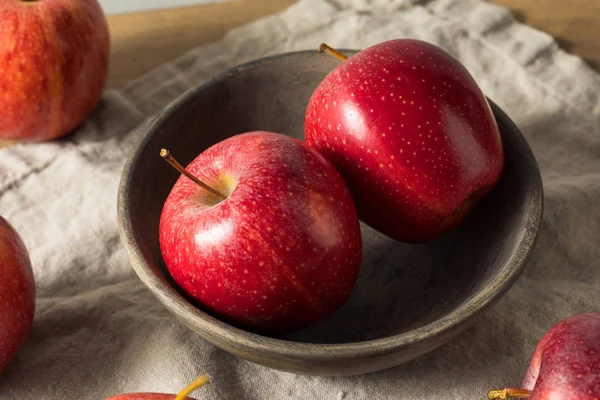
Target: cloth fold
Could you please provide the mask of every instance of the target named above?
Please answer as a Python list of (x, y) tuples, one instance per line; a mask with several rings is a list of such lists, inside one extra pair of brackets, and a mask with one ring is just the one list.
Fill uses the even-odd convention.
[[(0, 399), (100, 399), (120, 393), (141, 391), (176, 392), (202, 373), (208, 373), (213, 381), (197, 397), (204, 399), (450, 399), (483, 398), (490, 387), (519, 386), (537, 340), (558, 320), (580, 312), (597, 311), (600, 303), (600, 219), (600, 77), (579, 58), (564, 53), (550, 36), (521, 24), (506, 9), (478, 0), (387, 1), (383, 0), (301, 0), (287, 10), (231, 31), (220, 42), (196, 49), (123, 88), (107, 91), (94, 114), (71, 136), (51, 143), (23, 144), (0, 150), (0, 213), (18, 229), (30, 251), (38, 289), (36, 317), (31, 335), (16, 360), (0, 378)], [(471, 329), (439, 349), (399, 367), (363, 376), (331, 378), (300, 376), (279, 372), (242, 361), (210, 345), (174, 319), (153, 297), (136, 278), (119, 239), (116, 216), (117, 191), (121, 170), (150, 118), (178, 96), (224, 69), (258, 57), (295, 50), (316, 49), (323, 40), (336, 47), (360, 49), (388, 39), (410, 36), (440, 45), (464, 63), (486, 94), (506, 111), (522, 130), (538, 159), (544, 180), (546, 208), (537, 246), (527, 269), (507, 295)]]

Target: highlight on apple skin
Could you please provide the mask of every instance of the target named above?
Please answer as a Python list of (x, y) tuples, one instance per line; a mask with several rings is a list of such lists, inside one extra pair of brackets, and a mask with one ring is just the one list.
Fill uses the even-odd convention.
[(109, 59), (109, 34), (104, 14), (97, 0), (0, 0), (0, 90), (0, 140), (37, 141), (54, 139), (69, 133), (82, 123), (91, 113), (100, 100), (107, 76)]
[(265, 132), (250, 132), (229, 138), (209, 148), (189, 164), (187, 170), (201, 181), (225, 195), (225, 199), (202, 188), (186, 176), (181, 176), (175, 184), (164, 205), (160, 220), (159, 235), (161, 252), (170, 273), (181, 288), (203, 309), (237, 326), (258, 332), (278, 333), (300, 329), (319, 321), (343, 304), (349, 296), (357, 280), (362, 256), (360, 227), (354, 204), (346, 184), (330, 162), (303, 142), (280, 134)]
[(425, 242), (458, 225), (478, 201), (493, 189), (500, 177), (504, 162), (504, 157), (500, 134), (489, 104), (473, 78), (462, 64), (437, 46), (417, 40), (402, 39), (384, 42), (368, 48), (348, 58), (325, 45), (321, 47), (344, 61), (326, 76), (314, 92), (307, 107), (305, 121), (305, 135), (307, 143), (318, 150), (336, 166), (351, 190), (360, 219), (375, 229), (397, 240), (407, 242)]
[(19, 351), (31, 328), (35, 310), (35, 282), (28, 252), (22, 240), (17, 232), (4, 218), (0, 217), (0, 374), (4, 371)]

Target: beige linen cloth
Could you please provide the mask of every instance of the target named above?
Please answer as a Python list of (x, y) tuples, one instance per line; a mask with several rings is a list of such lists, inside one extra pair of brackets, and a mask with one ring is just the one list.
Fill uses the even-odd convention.
[[(108, 90), (92, 117), (70, 137), (52, 143), (24, 144), (0, 150), (0, 213), (16, 226), (30, 250), (38, 289), (36, 316), (31, 335), (16, 360), (0, 378), (0, 400), (101, 399), (119, 393), (141, 391), (175, 392), (201, 373), (210, 373), (213, 382), (195, 395), (202, 399), (483, 399), (491, 386), (519, 385), (536, 342), (549, 327), (562, 318), (584, 311), (600, 311), (600, 77), (578, 58), (564, 53), (550, 36), (518, 23), (505, 9), (477, 0), (389, 1), (381, 0), (332, 1), (302, 0), (284, 12), (234, 30), (218, 43), (196, 49), (120, 90)], [(212, 346), (175, 320), (141, 284), (132, 269), (118, 235), (116, 215), (117, 190), (123, 165), (151, 117), (180, 94), (228, 67), (263, 56), (300, 49), (315, 49), (323, 40), (336, 47), (359, 49), (385, 40), (410, 36), (430, 41), (446, 49), (465, 64), (488, 96), (498, 103), (518, 124), (535, 152), (544, 177), (546, 209), (537, 247), (525, 273), (507, 295), (474, 327), (442, 347), (417, 360), (392, 369), (363, 376), (331, 378), (291, 375), (245, 362)]]

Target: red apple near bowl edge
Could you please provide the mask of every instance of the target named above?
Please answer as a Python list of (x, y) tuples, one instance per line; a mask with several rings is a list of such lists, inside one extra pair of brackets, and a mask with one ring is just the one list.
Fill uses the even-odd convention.
[(404, 242), (420, 242), (428, 240), (457, 225), (477, 202), (494, 187), (500, 176), (504, 161), (502, 143), (496, 122), (485, 97), (465, 67), (443, 50), (426, 42), (405, 39), (388, 41), (366, 49), (347, 59), (327, 46), (344, 61), (323, 80), (313, 94), (308, 104), (305, 121), (305, 140), (332, 162), (346, 180), (354, 198), (359, 216), (365, 222), (386, 235)]
[(0, 139), (23, 141), (36, 141), (52, 139), (67, 134), (84, 121), (90, 114), (100, 99), (107, 77), (109, 54), (109, 34), (104, 14), (97, 0), (0, 0)]
[(349, 296), (357, 280), (362, 254), (360, 229), (353, 200), (344, 181), (335, 169), (322, 155), (302, 142), (280, 134), (265, 132), (252, 132), (231, 137), (211, 147), (198, 156), (187, 168), (190, 173), (224, 195), (224, 199), (206, 191), (185, 176), (179, 178), (165, 202), (160, 221), (159, 234), (161, 252), (171, 275), (183, 290), (206, 309), (236, 325), (256, 331), (277, 333), (302, 328), (320, 320), (338, 308)]
[(595, 400), (600, 399), (600, 313), (584, 313), (566, 319), (553, 326), (542, 338), (536, 347), (521, 388), (511, 388), (500, 390), (492, 390), (488, 392), (488, 399), (527, 398), (533, 400)]
[(33, 273), (27, 249), (16, 231), (4, 218), (0, 217), (0, 373), (5, 370), (11, 360), (15, 357), (31, 328), (35, 309), (35, 287)]

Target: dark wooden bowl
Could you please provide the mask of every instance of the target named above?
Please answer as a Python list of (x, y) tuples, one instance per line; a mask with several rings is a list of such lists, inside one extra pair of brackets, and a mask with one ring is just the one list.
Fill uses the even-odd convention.
[(200, 310), (181, 293), (170, 277), (161, 258), (158, 241), (158, 224), (163, 203), (178, 176), (158, 155), (162, 147), (171, 149), (184, 165), (210, 146), (232, 135), (253, 130), (269, 130), (302, 138), (305, 108), (312, 92), (327, 73), (337, 66), (337, 61), (312, 50), (280, 55), (258, 60), (235, 68), (188, 92), (170, 105), (154, 120), (124, 168), (119, 193), (119, 220), (121, 236), (135, 270), (142, 281), (175, 316), (204, 338), (217, 346), (242, 358), (277, 369), (310, 375), (347, 375), (367, 373), (391, 367), (419, 356), (443, 344), (466, 329), (513, 284), (526, 264), (535, 241), (542, 214), (543, 196), (541, 177), (533, 154), (518, 129), (502, 110), (492, 104), (503, 138), (506, 155), (506, 163), (503, 175), (496, 189), (478, 205), (460, 227), (426, 244), (408, 245), (394, 241), (363, 225), (364, 259), (359, 281), (349, 301), (338, 311), (324, 321), (308, 329), (279, 337), (262, 336), (233, 327)]

